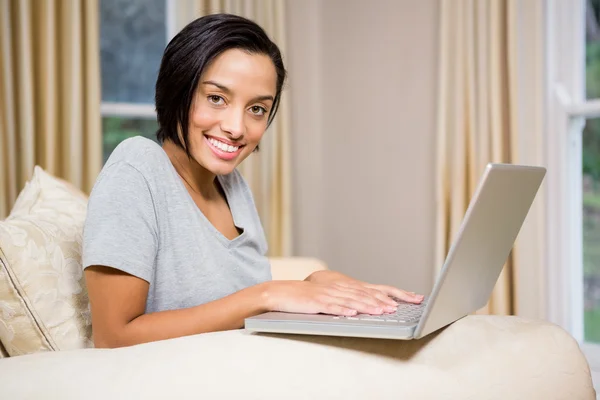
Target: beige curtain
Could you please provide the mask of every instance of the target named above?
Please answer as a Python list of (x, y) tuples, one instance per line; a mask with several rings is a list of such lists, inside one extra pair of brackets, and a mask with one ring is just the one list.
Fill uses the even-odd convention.
[[(275, 257), (291, 255), (291, 196), (290, 147), (290, 114), (288, 98), (284, 91), (277, 116), (261, 142), (259, 152), (252, 155), (241, 164), (239, 169), (251, 187), (269, 245), (269, 255)], [(280, 0), (183, 0), (178, 3), (177, 25), (179, 30), (193, 19), (207, 14), (224, 12), (239, 15), (255, 21), (264, 29), (281, 50), (285, 61), (286, 50), (285, 23), (285, 2)]]
[[(525, 142), (529, 147), (536, 142), (528, 142), (526, 136), (538, 134), (533, 130), (523, 130), (525, 118), (536, 119), (537, 115), (522, 116), (524, 109), (520, 101), (524, 93), (522, 84), (524, 48), (519, 42), (524, 24), (518, 20), (520, 7), (539, 6), (539, 1), (500, 0), (441, 0), (439, 99), (438, 107), (437, 210), (436, 265), (440, 268), (458, 229), (482, 172), (488, 162), (514, 162), (532, 161), (528, 154), (520, 154)], [(507, 314), (518, 314), (519, 277), (529, 275), (518, 270), (536, 268), (530, 254), (520, 255), (523, 241), (532, 242), (537, 234), (542, 235), (538, 228), (537, 233), (529, 230), (520, 237), (499, 278), (489, 303), (478, 313)], [(540, 22), (532, 18), (528, 24)]]
[(98, 8), (97, 0), (0, 0), (0, 218), (4, 218), (9, 212), (16, 197), (26, 181), (30, 179), (34, 165), (39, 165), (50, 173), (66, 179), (86, 191), (90, 190), (101, 167), (101, 141)]

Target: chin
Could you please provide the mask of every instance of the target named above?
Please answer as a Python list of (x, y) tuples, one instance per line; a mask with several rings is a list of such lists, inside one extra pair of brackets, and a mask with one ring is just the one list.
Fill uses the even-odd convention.
[(207, 169), (212, 173), (216, 175), (227, 175), (233, 172), (235, 169), (237, 165), (236, 164), (222, 165), (223, 164), (217, 165), (213, 164), (208, 168)]

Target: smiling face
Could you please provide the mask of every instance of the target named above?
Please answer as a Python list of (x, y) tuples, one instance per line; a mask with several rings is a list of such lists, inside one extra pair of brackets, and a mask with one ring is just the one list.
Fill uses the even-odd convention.
[(247, 157), (251, 154), (259, 143), (267, 127), (268, 119), (276, 93), (277, 74), (272, 61), (266, 54), (251, 54), (243, 50), (231, 49), (219, 55), (202, 74), (190, 111), (189, 126), (189, 143), (191, 156), (200, 166), (216, 175), (224, 175), (230, 173)]

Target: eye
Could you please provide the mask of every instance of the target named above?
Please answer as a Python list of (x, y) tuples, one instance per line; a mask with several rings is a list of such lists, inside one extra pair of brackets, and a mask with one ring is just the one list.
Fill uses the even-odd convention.
[(221, 96), (215, 95), (209, 95), (207, 98), (209, 102), (213, 104), (214, 105), (222, 105), (224, 104), (224, 100)]
[(267, 111), (264, 107), (258, 106), (254, 106), (250, 108), (251, 113), (256, 116), (262, 116), (266, 114), (267, 112)]

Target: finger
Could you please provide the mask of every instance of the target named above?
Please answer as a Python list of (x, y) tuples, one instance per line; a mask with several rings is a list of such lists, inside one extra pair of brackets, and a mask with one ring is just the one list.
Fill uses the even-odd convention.
[(378, 315), (383, 314), (384, 310), (382, 307), (370, 305), (359, 300), (349, 297), (332, 297), (332, 302), (341, 306), (355, 310), (359, 313), (366, 314)]
[(384, 304), (388, 306), (395, 307), (397, 307), (397, 302), (393, 300), (390, 296), (383, 292), (379, 290), (375, 289), (368, 289), (372, 295), (382, 302)]
[[(397, 308), (395, 301), (390, 304), (382, 301), (372, 294), (371, 289), (367, 289), (363, 287), (360, 289), (356, 289), (349, 287), (339, 287), (338, 291), (331, 294), (338, 297), (348, 297), (360, 302), (367, 304), (377, 309), (381, 308), (384, 312), (395, 312)], [(386, 296), (382, 294), (382, 297), (386, 297)]]
[(390, 306), (393, 307), (397, 306), (396, 302), (384, 293), (378, 290), (369, 288), (364, 284), (360, 283), (351, 283), (343, 282), (336, 285), (357, 291), (361, 294), (376, 299), (378, 305), (382, 307)]
[(370, 295), (378, 299), (379, 301), (385, 303), (382, 305), (393, 306), (393, 307), (397, 306), (397, 302), (392, 299), (387, 293), (381, 290), (372, 287), (379, 285), (372, 285), (356, 281), (357, 283), (351, 282), (353, 283), (343, 282), (339, 283), (339, 285), (363, 291), (367, 291)]
[(364, 288), (358, 288), (340, 285), (335, 285), (334, 290), (330, 293), (332, 296), (345, 297), (351, 296), (353, 298), (369, 304), (373, 306), (381, 306), (380, 301)]
[(341, 306), (337, 304), (328, 304), (323, 307), (323, 312), (327, 314), (345, 316), (352, 316), (357, 314), (357, 310)]
[(383, 285), (368, 285), (370, 288), (379, 290), (385, 293), (390, 296), (397, 298), (400, 300), (412, 303), (421, 303), (423, 300), (423, 295), (416, 294), (413, 292), (408, 292), (391, 286)]

